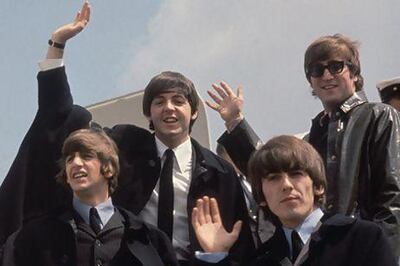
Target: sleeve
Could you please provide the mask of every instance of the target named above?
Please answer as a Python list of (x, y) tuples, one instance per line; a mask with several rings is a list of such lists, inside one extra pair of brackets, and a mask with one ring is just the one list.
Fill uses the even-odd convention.
[(56, 182), (55, 177), (59, 170), (58, 163), (63, 142), (70, 132), (87, 126), (91, 118), (90, 113), (82, 107), (74, 105), (70, 91), (64, 67), (38, 73), (39, 91), (39, 105), (37, 113), (33, 122), (24, 138), (16, 156), (0, 188), (0, 244), (4, 243), (8, 236), (18, 229), (24, 220), (30, 219), (61, 205), (65, 205), (70, 200), (70, 192)]
[(370, 205), (369, 211), (373, 221), (380, 224), (388, 238), (394, 252), (396, 256), (400, 256), (400, 164), (400, 122), (399, 113), (394, 109), (387, 106), (385, 110), (378, 115), (376, 122), (373, 143), (371, 149), (370, 159), (371, 179), (371, 198), (369, 199)]
[(230, 133), (226, 132), (218, 139), (218, 143), (224, 146), (229, 155), (234, 163), (245, 176), (247, 176), (247, 164), (252, 154), (262, 143), (260, 139), (245, 119), (243, 119)]

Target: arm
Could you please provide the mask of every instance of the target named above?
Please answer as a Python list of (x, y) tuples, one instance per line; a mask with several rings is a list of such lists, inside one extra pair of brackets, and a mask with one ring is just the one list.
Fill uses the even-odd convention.
[[(51, 40), (56, 43), (63, 45), (65, 45), (67, 41), (75, 36), (79, 33), (85, 28), (88, 23), (90, 18), (91, 8), (90, 3), (86, 1), (83, 5), (81, 10), (77, 13), (75, 18), (73, 22), (67, 24), (62, 26), (52, 33)], [(47, 53), (46, 59), (59, 59), (63, 58), (64, 49), (61, 49), (54, 46), (49, 46)]]
[[(74, 106), (67, 79), (63, 68), (52, 69), (52, 70), (39, 72), (38, 76), (39, 86), (39, 107), (35, 118), (20, 147), (16, 157), (0, 188), (0, 244), (4, 243), (8, 236), (18, 229), (24, 220), (37, 216), (67, 202), (70, 195), (64, 188), (55, 181), (54, 177), (59, 170), (57, 162), (60, 157), (61, 146), (65, 138), (73, 131), (80, 128), (86, 127), (91, 119), (90, 113), (82, 107)], [(63, 26), (53, 34), (58, 42), (72, 37), (71, 33), (78, 33), (78, 27)], [(79, 22), (83, 18), (88, 20), (90, 13), (90, 4), (85, 3), (80, 14), (84, 13), (83, 17), (77, 16)], [(58, 48), (49, 47), (48, 57), (52, 57)], [(58, 51), (58, 56), (62, 56), (62, 51)]]
[(373, 221), (381, 225), (389, 239), (389, 241), (396, 256), (400, 257), (400, 211), (399, 209), (400, 203), (400, 122), (399, 114), (394, 108), (384, 107), (388, 108), (377, 117), (376, 126), (375, 138), (371, 149), (373, 156), (370, 157), (371, 179), (371, 192), (369, 214)]
[(241, 87), (237, 88), (237, 93), (236, 95), (226, 82), (221, 82), (220, 85), (214, 84), (212, 85), (215, 93), (210, 90), (208, 92), (209, 96), (213, 99), (213, 102), (206, 101), (206, 103), (209, 107), (218, 112), (225, 123), (227, 130), (218, 140), (219, 143), (224, 146), (229, 155), (236, 166), (245, 175), (247, 175), (247, 163), (251, 155), (261, 143), (260, 139), (244, 118), (242, 113), (244, 101), (243, 96), (243, 91)]

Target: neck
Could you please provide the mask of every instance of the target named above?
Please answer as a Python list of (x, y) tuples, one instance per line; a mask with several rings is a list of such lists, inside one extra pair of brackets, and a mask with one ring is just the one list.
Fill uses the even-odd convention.
[(74, 196), (81, 202), (85, 204), (93, 207), (97, 206), (102, 203), (106, 201), (109, 197), (109, 194), (107, 190), (107, 193), (100, 195), (98, 194), (94, 196), (92, 195), (87, 195), (83, 193), (78, 193), (74, 192)]
[(176, 138), (165, 138), (156, 134), (157, 138), (166, 146), (171, 149), (173, 149), (177, 147), (186, 141), (191, 137), (188, 135), (184, 138), (174, 139)]

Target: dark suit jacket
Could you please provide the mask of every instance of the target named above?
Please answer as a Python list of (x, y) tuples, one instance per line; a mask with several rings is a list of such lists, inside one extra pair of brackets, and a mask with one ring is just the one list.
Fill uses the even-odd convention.
[[(1, 235), (5, 237), (15, 231), (24, 219), (35, 216), (59, 206), (63, 202), (69, 202), (70, 195), (65, 193), (53, 179), (58, 170), (56, 162), (60, 157), (61, 146), (68, 133), (75, 129), (81, 128), (88, 124), (91, 118), (88, 111), (74, 105), (65, 73), (64, 68), (59, 68), (48, 71), (38, 73), (39, 87), (39, 109), (36, 118), (21, 147), (19, 152), (0, 192), (0, 216), (0, 231)], [(222, 220), (227, 229), (231, 229), (237, 220), (243, 220), (244, 224), (238, 243), (232, 250), (232, 260), (244, 260), (254, 247), (248, 222), (247, 210), (240, 182), (231, 166), (210, 151), (204, 148), (192, 139), (192, 144), (196, 159), (187, 201), (187, 206), (189, 223), (190, 251), (201, 250), (191, 226), (191, 212), (196, 200), (201, 196), (206, 195), (217, 198), (221, 210)], [(157, 154), (154, 135), (144, 129), (131, 125), (118, 125), (113, 128), (106, 130), (116, 142), (120, 150), (121, 172), (119, 186), (113, 197), (114, 202), (136, 214), (140, 212), (146, 204), (157, 181), (160, 171), (160, 160)], [(7, 229), (2, 229), (2, 224), (7, 225)], [(7, 223), (13, 221), (17, 226)], [(8, 201), (1, 201), (2, 196)], [(3, 210), (8, 211), (6, 216)]]
[[(22, 266), (26, 265), (33, 266), (68, 265), (72, 266), (77, 264), (76, 258), (77, 256), (77, 223), (79, 223), (79, 217), (69, 210), (51, 214), (34, 220), (27, 224), (17, 235), (13, 243), (6, 243), (14, 247), (8, 249), (15, 251), (4, 261), (4, 265), (9, 265)], [(149, 266), (164, 265), (178, 265), (172, 246), (166, 235), (153, 226), (144, 223), (131, 213), (125, 210), (119, 208), (116, 213), (117, 217), (123, 224), (125, 228), (125, 232), (122, 240), (126, 246), (128, 251), (120, 261), (127, 262), (133, 260), (128, 260), (132, 256), (139, 262), (133, 265), (145, 265)]]
[[(319, 266), (393, 266), (398, 265), (396, 260), (392, 252), (387, 238), (380, 227), (374, 223), (368, 221), (347, 217), (339, 214), (328, 218), (324, 216), (321, 227), (311, 235), (308, 254), (300, 265)], [(291, 266), (292, 264), (289, 258), (289, 247), (281, 227), (277, 227), (274, 235), (257, 250), (254, 259), (242, 265), (251, 266)], [(229, 265), (228, 261), (222, 261), (216, 265), (221, 266)], [(202, 263), (203, 266), (208, 266), (213, 264)]]

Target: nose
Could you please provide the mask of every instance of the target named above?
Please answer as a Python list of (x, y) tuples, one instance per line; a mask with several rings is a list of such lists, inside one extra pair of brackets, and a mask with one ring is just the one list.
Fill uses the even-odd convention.
[(283, 191), (291, 191), (293, 189), (293, 185), (291, 180), (289, 176), (287, 174), (284, 174), (283, 178), (282, 176), (282, 187)]
[(325, 68), (323, 73), (322, 78), (325, 80), (329, 80), (333, 78), (333, 76), (328, 69), (329, 68)]
[(164, 109), (167, 110), (172, 110), (174, 109), (174, 105), (172, 101), (169, 100), (165, 102)]
[(77, 165), (79, 166), (83, 165), (83, 160), (80, 155), (79, 153), (76, 153), (71, 161), (72, 166), (73, 165)]

